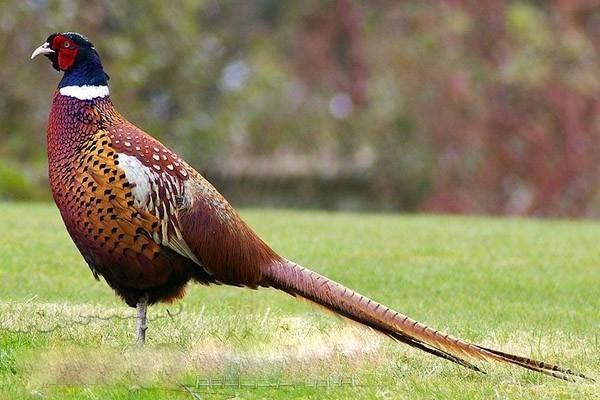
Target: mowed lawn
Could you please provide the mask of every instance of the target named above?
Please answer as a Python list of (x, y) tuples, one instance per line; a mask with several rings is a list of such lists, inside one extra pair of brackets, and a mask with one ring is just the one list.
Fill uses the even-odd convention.
[[(121, 303), (104, 282), (96, 282), (65, 231), (54, 205), (0, 203), (0, 398), (112, 399), (209, 398), (308, 398), (321, 399), (375, 398), (388, 399), (592, 398), (600, 396), (600, 384), (589, 381), (565, 382), (517, 368), (488, 363), (478, 363), (488, 374), (475, 373), (407, 347), (271, 289), (254, 290), (217, 286), (190, 285), (187, 296), (177, 304), (150, 308), (148, 345), (141, 350), (134, 345), (134, 310)], [(243, 210), (242, 216), (281, 254), (432, 326), (471, 341), (563, 365), (600, 379), (600, 223), (588, 221), (579, 222), (435, 216), (416, 216), (261, 210)]]

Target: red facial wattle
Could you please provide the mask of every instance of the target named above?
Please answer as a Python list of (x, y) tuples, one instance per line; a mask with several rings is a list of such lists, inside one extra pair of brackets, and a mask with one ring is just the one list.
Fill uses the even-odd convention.
[(74, 63), (78, 52), (78, 47), (76, 43), (70, 39), (66, 37), (61, 35), (57, 35), (52, 41), (51, 48), (55, 50), (58, 54), (58, 63), (61, 70), (64, 71), (68, 70)]

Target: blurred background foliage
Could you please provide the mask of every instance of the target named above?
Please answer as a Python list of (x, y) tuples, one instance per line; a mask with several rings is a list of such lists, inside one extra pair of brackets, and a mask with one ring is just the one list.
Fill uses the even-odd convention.
[(503, 0), (387, 1), (315, 0), (198, 1), (0, 0), (0, 199), (49, 199), (46, 181), (45, 126), (52, 92), (60, 78), (47, 62), (29, 62), (29, 54), (53, 31), (78, 31), (93, 39), (111, 78), (111, 95), (118, 109), (134, 122), (170, 146), (210, 179), (236, 205), (558, 216), (600, 217), (600, 2), (596, 0), (513, 1)]

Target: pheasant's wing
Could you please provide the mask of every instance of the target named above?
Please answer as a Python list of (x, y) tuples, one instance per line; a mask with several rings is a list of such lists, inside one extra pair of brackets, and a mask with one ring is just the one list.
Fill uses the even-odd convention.
[(123, 171), (127, 180), (131, 186), (132, 200), (135, 208), (151, 215), (157, 221), (157, 225), (147, 230), (156, 244), (170, 248), (181, 255), (190, 259), (201, 266), (201, 261), (187, 244), (182, 235), (179, 209), (184, 206), (186, 199), (186, 183), (190, 178), (187, 165), (173, 152), (138, 128), (128, 122), (112, 126), (107, 129), (107, 134), (116, 153), (118, 168)]
[(119, 167), (124, 170), (128, 180), (132, 183), (132, 189), (135, 205), (155, 216), (159, 222), (158, 228), (151, 233), (155, 241), (194, 261), (218, 282), (255, 287), (263, 284), (263, 269), (274, 260), (280, 260), (279, 256), (265, 244), (239, 216), (233, 208), (211, 184), (173, 152), (132, 124), (125, 123), (108, 128), (108, 134), (118, 154)]

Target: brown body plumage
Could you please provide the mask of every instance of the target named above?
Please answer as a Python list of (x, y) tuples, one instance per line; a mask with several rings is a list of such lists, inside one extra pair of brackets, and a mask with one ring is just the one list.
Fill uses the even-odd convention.
[[(171, 300), (182, 296), (185, 285), (191, 280), (206, 284), (216, 283), (252, 287), (273, 287), (309, 300), (338, 314), (368, 326), (397, 340), (475, 370), (480, 369), (462, 358), (495, 360), (514, 364), (564, 379), (582, 375), (564, 368), (474, 345), (441, 333), (281, 257), (259, 238), (209, 182), (171, 151), (125, 119), (115, 110), (109, 97), (103, 70), (91, 43), (77, 34), (55, 34), (35, 52), (46, 54), (57, 68), (67, 72), (54, 96), (48, 127), (49, 172), (52, 192), (68, 231), (96, 277), (101, 277), (131, 306), (137, 306), (145, 319), (145, 304)], [(65, 47), (76, 52), (62, 58), (61, 52)], [(145, 321), (140, 328), (145, 333)]]

